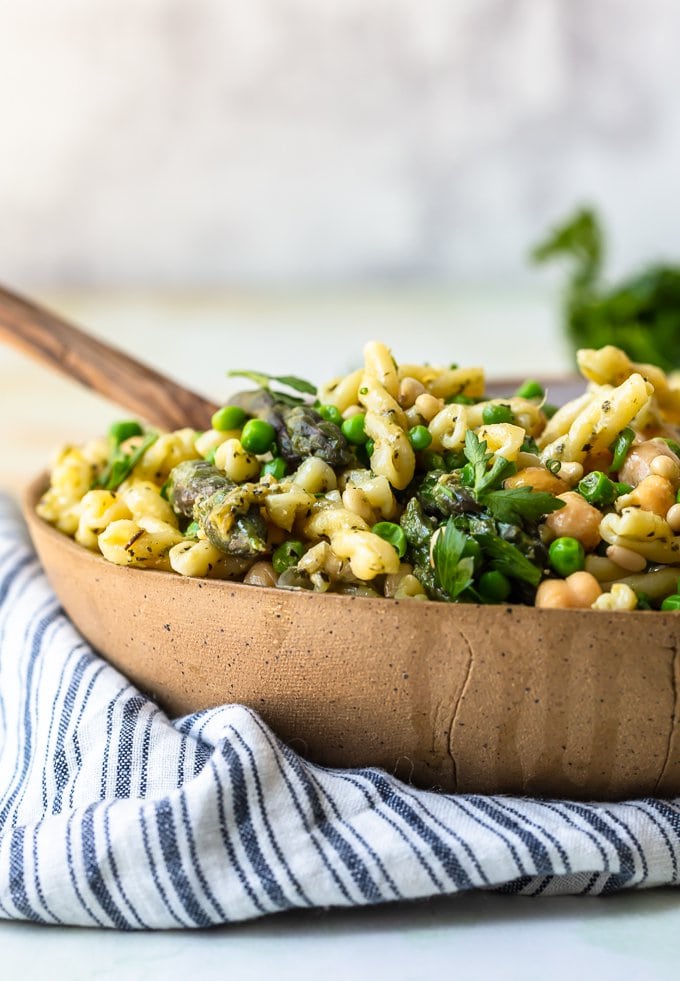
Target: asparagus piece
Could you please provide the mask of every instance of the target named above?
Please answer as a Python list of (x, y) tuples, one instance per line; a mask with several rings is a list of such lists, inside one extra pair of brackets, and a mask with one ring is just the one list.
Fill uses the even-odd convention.
[(253, 391), (242, 392), (230, 397), (230, 404), (239, 406), (248, 414), (262, 419), (270, 423), (276, 431), (279, 453), (291, 467), (297, 467), (304, 457), (316, 456), (334, 467), (347, 466), (352, 458), (352, 452), (346, 439), (338, 426), (334, 423), (324, 419), (312, 406), (303, 404), (291, 406), (277, 399), (275, 395), (266, 388)]
[(206, 460), (193, 460), (181, 463), (171, 471), (168, 487), (168, 498), (175, 512), (198, 522), (210, 542), (222, 551), (230, 555), (255, 558), (268, 552), (266, 524), (259, 511), (259, 504), (267, 489), (255, 484), (238, 486)]

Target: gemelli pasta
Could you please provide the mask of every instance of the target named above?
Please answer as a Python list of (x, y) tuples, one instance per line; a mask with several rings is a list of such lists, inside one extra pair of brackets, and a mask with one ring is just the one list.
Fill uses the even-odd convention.
[(680, 609), (680, 389), (657, 367), (633, 363), (617, 348), (579, 351), (578, 363), (587, 384), (584, 394), (558, 409), (550, 406), (540, 384), (529, 381), (503, 398), (486, 396), (483, 370), (475, 367), (398, 364), (387, 345), (373, 341), (365, 346), (363, 367), (317, 388), (301, 379), (246, 373), (259, 387), (239, 393), (214, 415), (210, 430), (157, 433), (129, 421), (113, 424), (107, 438), (59, 451), (52, 466), (50, 484), (38, 504), (38, 515), (85, 547), (120, 565), (283, 588), (424, 601), (504, 603), (611, 610)]

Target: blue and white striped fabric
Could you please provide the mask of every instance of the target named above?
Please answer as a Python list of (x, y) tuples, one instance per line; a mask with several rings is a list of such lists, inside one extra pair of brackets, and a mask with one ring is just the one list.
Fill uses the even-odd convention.
[(361, 905), (496, 887), (512, 893), (601, 893), (625, 888), (677, 884), (680, 855), (680, 801), (642, 800), (613, 806), (468, 795), (450, 796), (413, 790), (378, 769), (332, 770), (308, 764), (280, 742), (251, 710), (232, 704), (172, 721), (88, 647), (62, 612), (43, 575), (12, 505), (0, 498), (0, 915), (6, 918), (130, 929), (196, 927), (245, 919), (296, 907)]

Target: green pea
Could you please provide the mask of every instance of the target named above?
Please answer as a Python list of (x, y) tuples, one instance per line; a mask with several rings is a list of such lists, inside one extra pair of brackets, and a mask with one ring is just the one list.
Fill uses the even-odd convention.
[(241, 428), (245, 423), (247, 416), (243, 409), (237, 406), (230, 405), (226, 405), (215, 412), (211, 418), (211, 425), (213, 429), (224, 432)]
[(612, 443), (609, 448), (613, 455), (612, 463), (609, 468), (609, 472), (617, 472), (622, 466), (635, 436), (634, 432), (631, 428), (627, 427), (623, 429)]
[(423, 425), (418, 425), (408, 429), (408, 438), (414, 450), (419, 451), (427, 449), (432, 442), (432, 437), (427, 427)]
[(588, 503), (602, 507), (610, 506), (621, 493), (616, 483), (612, 481), (601, 471), (593, 471), (588, 474), (579, 482), (577, 487), (578, 491)]
[(554, 540), (549, 547), (549, 560), (552, 567), (559, 575), (566, 577), (584, 568), (585, 562), (585, 554), (583, 546), (577, 539), (570, 537), (561, 537)]
[(480, 596), (484, 602), (493, 603), (501, 603), (508, 599), (511, 591), (511, 584), (507, 577), (500, 571), (492, 570), (484, 573), (480, 576), (478, 590)]
[(370, 531), (387, 541), (395, 548), (400, 558), (405, 555), (407, 547), (407, 540), (404, 532), (400, 525), (386, 521), (376, 523)]
[(295, 540), (288, 540), (277, 547), (272, 556), (272, 564), (276, 573), (280, 574), (289, 568), (296, 565), (304, 553), (304, 547), (301, 541)]
[(343, 420), (342, 415), (337, 407), (329, 404), (322, 404), (317, 407), (317, 410), (323, 419), (333, 423), (339, 427), (342, 425)]
[(484, 407), (482, 413), (483, 423), (490, 424), (513, 423), (515, 420), (514, 414), (508, 405), (500, 404), (489, 404)]
[(522, 398), (527, 399), (542, 398), (545, 393), (543, 388), (539, 382), (534, 380), (528, 379), (516, 391), (516, 396)]
[(446, 404), (452, 404), (473, 405), (477, 403), (477, 399), (463, 394), (457, 394), (449, 397), (445, 400)]
[(351, 443), (355, 445), (364, 445), (369, 438), (365, 430), (365, 413), (358, 413), (342, 421), (341, 430), (346, 439)]
[(473, 557), (474, 565), (475, 570), (479, 569), (482, 563), (483, 557), (483, 553), (480, 545), (474, 537), (468, 536), (467, 538), (461, 554), (462, 557)]
[(143, 434), (143, 429), (139, 422), (132, 420), (124, 420), (113, 423), (110, 427), (108, 434), (110, 438), (117, 446), (129, 438)]
[(266, 453), (271, 447), (276, 435), (274, 428), (271, 424), (263, 420), (257, 419), (249, 419), (244, 426), (241, 435), (241, 445), (248, 453), (259, 454)]
[(375, 449), (375, 444), (374, 439), (370, 438), (366, 440), (365, 449), (366, 453), (370, 462), (370, 457), (372, 456)]
[(661, 610), (666, 611), (676, 611), (680, 610), (680, 594), (672, 594), (664, 599), (661, 604)]
[(263, 465), (262, 470), (262, 475), (268, 474), (280, 480), (286, 475), (287, 469), (286, 461), (281, 457), (277, 456)]

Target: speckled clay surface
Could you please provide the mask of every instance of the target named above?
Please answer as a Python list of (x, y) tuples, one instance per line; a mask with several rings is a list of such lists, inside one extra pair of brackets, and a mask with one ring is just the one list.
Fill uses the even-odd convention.
[(418, 785), (452, 790), (611, 799), (655, 793), (666, 796), (680, 793), (680, 721), (678, 717), (680, 615), (671, 613), (609, 613), (392, 601), (284, 591), (117, 567), (72, 542), (37, 518), (32, 508), (45, 480), (41, 477), (27, 492), (25, 511), (32, 537), (55, 591), (79, 630), (105, 657), (174, 716), (225, 702), (241, 702), (257, 710), (284, 740), (311, 759), (332, 766), (378, 765)]

